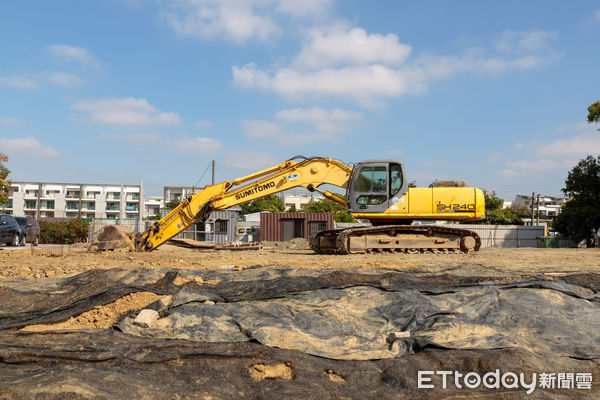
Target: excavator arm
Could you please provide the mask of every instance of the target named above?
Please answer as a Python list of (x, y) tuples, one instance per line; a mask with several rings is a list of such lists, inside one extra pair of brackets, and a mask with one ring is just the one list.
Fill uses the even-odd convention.
[[(328, 184), (342, 188), (346, 188), (352, 171), (351, 167), (334, 159), (326, 158), (307, 158), (299, 156), (286, 161), (278, 165), (250, 175), (231, 181), (226, 181), (208, 186), (198, 193), (190, 195), (177, 207), (142, 234), (138, 234), (135, 241), (136, 250), (143, 251), (154, 250), (163, 243), (186, 229), (193, 224), (204, 222), (212, 211), (225, 209), (249, 201), (297, 187), (304, 187), (312, 191), (321, 185)], [(330, 191), (321, 192), (328, 198), (345, 205), (344, 198)]]

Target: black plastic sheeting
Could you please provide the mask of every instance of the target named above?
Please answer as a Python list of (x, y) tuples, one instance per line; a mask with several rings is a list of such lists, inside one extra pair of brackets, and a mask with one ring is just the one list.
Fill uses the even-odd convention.
[[(444, 275), (431, 276), (388, 270), (365, 274), (344, 270), (338, 271), (261, 267), (238, 271), (183, 271), (135, 268), (90, 271), (68, 278), (0, 280), (0, 296), (4, 300), (0, 316), (0, 398), (188, 398), (215, 399), (350, 398), (355, 399), (438, 398), (448, 396), (495, 398), (598, 398), (597, 383), (590, 390), (538, 389), (528, 396), (523, 389), (459, 389), (450, 384), (445, 390), (438, 381), (434, 389), (417, 389), (418, 370), (451, 370), (484, 373), (498, 369), (518, 373), (591, 373), (596, 381), (600, 378), (600, 314), (598, 309), (600, 274), (578, 274), (559, 278), (531, 277), (506, 279)], [(159, 310), (161, 318), (145, 330), (132, 323), (135, 313), (124, 318), (115, 329), (90, 331), (31, 333), (15, 330), (26, 325), (59, 322), (138, 290), (173, 296), (171, 306)], [(285, 363), (293, 372), (292, 379), (268, 378), (254, 382), (249, 371), (259, 363), (271, 365)], [(172, 284), (176, 277), (187, 279), (217, 280), (218, 284), (199, 284), (192, 280), (180, 286)], [(326, 371), (332, 372), (341, 379), (331, 381)], [(157, 303), (146, 307), (157, 309)]]

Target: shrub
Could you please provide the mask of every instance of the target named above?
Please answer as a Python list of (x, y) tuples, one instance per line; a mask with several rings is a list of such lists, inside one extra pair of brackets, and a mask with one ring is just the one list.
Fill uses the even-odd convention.
[(66, 222), (51, 222), (43, 220), (39, 220), (40, 230), (40, 242), (47, 244), (71, 244), (79, 242), (84, 242), (88, 236), (89, 222), (87, 221), (76, 219), (72, 219)]

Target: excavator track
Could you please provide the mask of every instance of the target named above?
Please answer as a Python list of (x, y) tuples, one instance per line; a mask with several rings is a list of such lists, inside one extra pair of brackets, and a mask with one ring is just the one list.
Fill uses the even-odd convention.
[(378, 252), (433, 253), (467, 253), (480, 250), (481, 242), (480, 237), (474, 232), (468, 230), (430, 225), (387, 225), (381, 226), (367, 227), (322, 231), (315, 235), (310, 242), (311, 247), (315, 252), (325, 254), (345, 254)]

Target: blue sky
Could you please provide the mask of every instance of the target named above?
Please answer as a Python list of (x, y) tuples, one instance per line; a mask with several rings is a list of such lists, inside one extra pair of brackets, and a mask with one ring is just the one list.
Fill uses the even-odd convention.
[(136, 184), (142, 178), (147, 195), (161, 195), (163, 185), (194, 185), (210, 183), (210, 172), (202, 176), (212, 158), (217, 162), (216, 180), (232, 179), (300, 154), (332, 157), (348, 162), (378, 158), (403, 159), (410, 179), (425, 187), (434, 179), (464, 179), (471, 185), (495, 191), (510, 202), (517, 193), (559, 194), (569, 170), (585, 155), (600, 153), (600, 132), (585, 122), (588, 105), (600, 99), (599, 51), (600, 5), (597, 1), (475, 1), (207, 0), (107, 0), (103, 1), (55, 1), (1, 2), (0, 7), (0, 151), (9, 154), (13, 180)]

